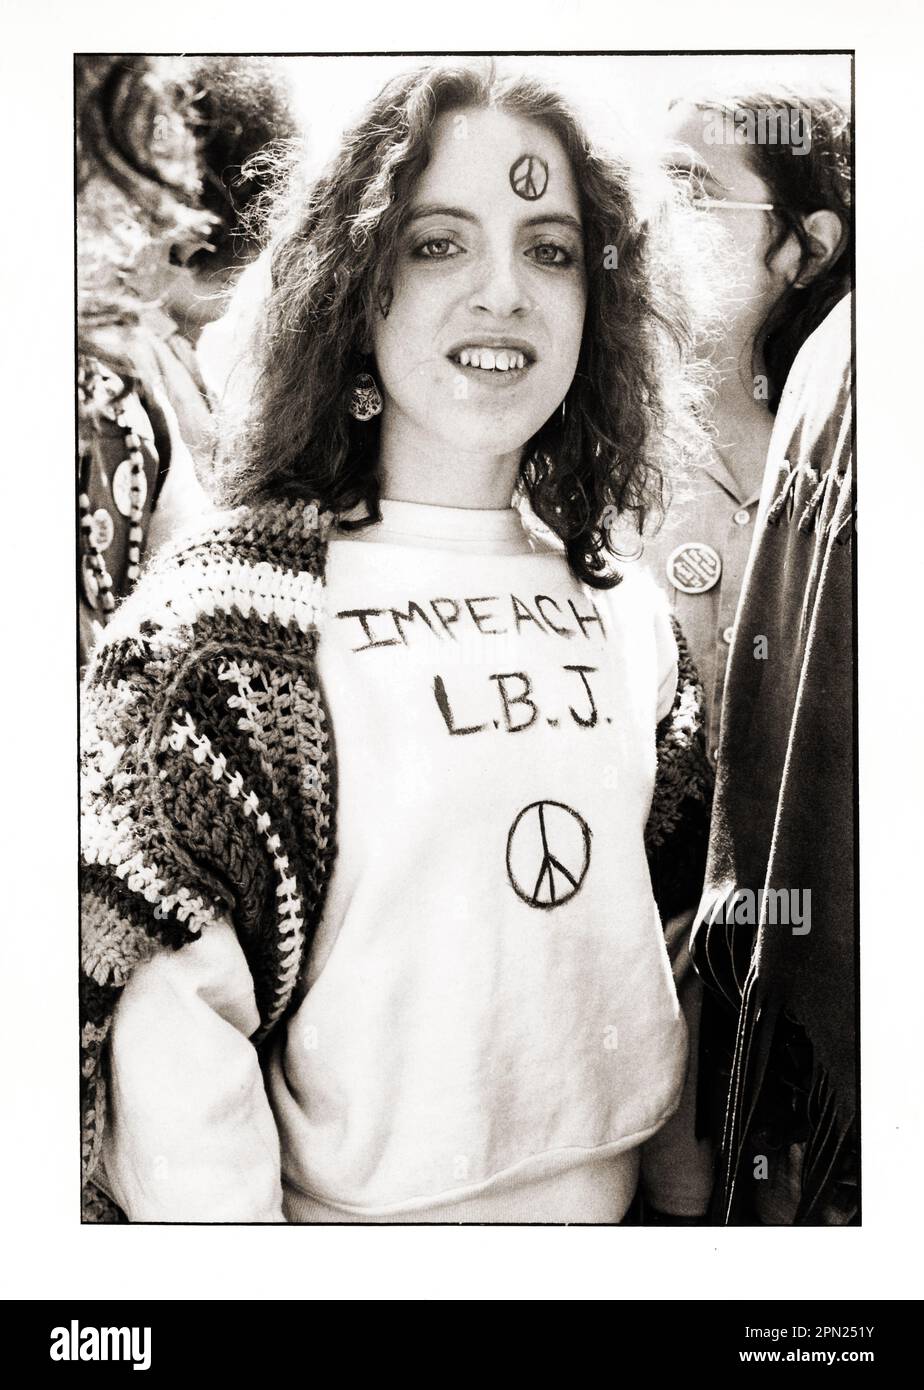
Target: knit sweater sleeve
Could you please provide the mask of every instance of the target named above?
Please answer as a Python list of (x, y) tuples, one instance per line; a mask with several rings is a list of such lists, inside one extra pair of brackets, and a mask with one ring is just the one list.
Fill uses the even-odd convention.
[(283, 1220), (279, 1140), (257, 1053), (249, 1039), (259, 1026), (253, 982), (234, 930), (226, 921), (216, 921), (183, 951), (160, 950), (136, 967), (114, 1010), (108, 1049), (108, 1113), (96, 1179), (132, 1221), (277, 1222)]
[(219, 518), (203, 535), (163, 552), (113, 619), (85, 680), (81, 706), (82, 885), (81, 944), (82, 1108), (86, 1219), (118, 1219), (93, 1185), (110, 1104), (110, 1035), (114, 1010), (137, 966), (157, 954), (187, 946), (218, 922), (231, 925), (251, 976), (257, 1019), (251, 1042), (258, 1047), (296, 1001), (309, 936), (319, 916), (333, 853), (332, 759), (326, 717), (314, 667), (324, 542), (316, 508), (275, 506)]

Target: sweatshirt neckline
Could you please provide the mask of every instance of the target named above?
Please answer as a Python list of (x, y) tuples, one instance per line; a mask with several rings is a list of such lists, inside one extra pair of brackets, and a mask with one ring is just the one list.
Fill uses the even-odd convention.
[(385, 499), (380, 499), (382, 520), (378, 525), (379, 534), (437, 540), (490, 541), (514, 540), (523, 537), (524, 530), (520, 514), (513, 506), (501, 509), (468, 509)]

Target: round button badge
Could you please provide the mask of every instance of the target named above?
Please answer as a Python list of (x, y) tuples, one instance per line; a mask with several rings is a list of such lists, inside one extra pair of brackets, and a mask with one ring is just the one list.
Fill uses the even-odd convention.
[(91, 516), (91, 541), (95, 548), (101, 551), (107, 550), (113, 539), (115, 527), (111, 514), (104, 508), (100, 508)]
[(666, 562), (666, 574), (672, 585), (679, 591), (689, 594), (705, 593), (716, 585), (722, 573), (722, 563), (718, 552), (711, 546), (702, 542), (686, 542), (672, 551)]
[(99, 584), (92, 568), (89, 555), (84, 555), (81, 564), (82, 585), (87, 603), (94, 609), (98, 607)]
[(139, 492), (138, 506), (143, 508), (147, 493), (147, 479), (143, 469), (139, 469), (136, 477), (130, 460), (125, 459), (118, 466), (112, 478), (112, 493), (119, 512), (126, 517), (130, 516), (132, 509), (131, 491), (133, 486), (137, 487)]

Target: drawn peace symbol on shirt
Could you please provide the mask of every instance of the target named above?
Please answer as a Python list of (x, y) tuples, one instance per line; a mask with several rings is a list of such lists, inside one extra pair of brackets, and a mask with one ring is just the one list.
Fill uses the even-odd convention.
[(578, 892), (586, 875), (590, 859), (591, 831), (584, 819), (570, 807), (557, 801), (544, 800), (531, 803), (518, 813), (508, 833), (506, 860), (509, 880), (516, 894), (532, 907), (547, 910), (565, 904)]
[(509, 169), (509, 181), (514, 192), (523, 199), (533, 201), (541, 197), (546, 190), (549, 175), (547, 161), (536, 155), (522, 155)]

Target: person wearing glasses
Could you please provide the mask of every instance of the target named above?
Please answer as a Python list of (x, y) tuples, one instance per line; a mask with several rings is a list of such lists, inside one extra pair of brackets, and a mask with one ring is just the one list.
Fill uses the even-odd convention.
[[(851, 288), (852, 255), (849, 124), (846, 108), (829, 96), (805, 96), (780, 90), (721, 98), (714, 95), (674, 102), (670, 111), (668, 165), (710, 227), (711, 277), (721, 328), (711, 339), (714, 392), (711, 411), (712, 446), (689, 476), (675, 485), (663, 526), (645, 545), (644, 560), (665, 593), (684, 631), (703, 684), (708, 753), (713, 766), (718, 763), (724, 692), (740, 594), (754, 534), (774, 418), (789, 371), (803, 343)], [(711, 1143), (719, 1149), (735, 1032), (727, 1032), (731, 1021), (690, 968), (686, 920), (672, 922), (668, 943), (692, 1036), (702, 1029), (699, 1069), (702, 1091), (695, 1130), (701, 1141), (688, 1154), (687, 1167), (707, 1168)], [(694, 1131), (689, 1090), (673, 1123), (683, 1134)], [(774, 1195), (772, 1221), (789, 1208)]]
[(676, 488), (663, 528), (646, 546), (644, 559), (665, 591), (686, 635), (705, 690), (709, 754), (714, 763), (718, 753), (722, 699), (739, 595), (750, 548), (774, 418), (787, 376), (800, 347), (852, 285), (852, 259), (849, 116), (845, 107), (828, 95), (804, 96), (781, 90), (740, 96), (677, 101), (670, 108), (668, 163), (676, 178), (686, 181), (693, 204), (712, 220), (714, 255), (721, 258), (721, 274), (714, 277), (723, 327), (712, 352), (716, 389), (711, 414), (714, 442), (700, 469)]

